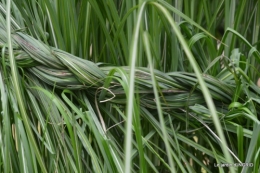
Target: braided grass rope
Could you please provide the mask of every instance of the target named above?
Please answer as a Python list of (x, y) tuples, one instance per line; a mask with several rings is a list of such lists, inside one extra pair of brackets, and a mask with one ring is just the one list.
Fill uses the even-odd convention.
[[(12, 37), (13, 50), (18, 67), (28, 70), (29, 73), (34, 75), (43, 82), (51, 86), (56, 88), (73, 90), (84, 89), (88, 90), (88, 92), (94, 94), (98, 87), (103, 87), (108, 88), (111, 92), (103, 91), (102, 97), (98, 99), (105, 100), (111, 98), (114, 93), (117, 99), (112, 99), (109, 101), (116, 103), (125, 103), (125, 93), (123, 88), (117, 80), (122, 77), (116, 71), (110, 75), (111, 71), (116, 68), (119, 68), (129, 74), (129, 67), (123, 66), (124, 67), (106, 66), (100, 67), (96, 64), (90, 61), (82, 59), (59, 49), (48, 46), (32, 37), (22, 32), (13, 32)], [(164, 73), (155, 69), (154, 71), (155, 76), (158, 83), (158, 88), (161, 93), (161, 98), (162, 108), (169, 109), (191, 106), (195, 104), (201, 104), (205, 103), (202, 93), (195, 74), (184, 72), (176, 72)], [(136, 67), (135, 75), (136, 87), (136, 92), (140, 94), (140, 104), (148, 108), (156, 109), (156, 105), (153, 94), (153, 87), (150, 74), (149, 69), (144, 67)], [(205, 81), (216, 104), (219, 103), (223, 108), (223, 103), (227, 106), (231, 101), (235, 91), (235, 82), (231, 84), (230, 81), (226, 82), (209, 75), (203, 74), (204, 81)], [(7, 40), (5, 27), (1, 23), (0, 30), (0, 47), (5, 47)], [(251, 82), (252, 84), (253, 93), (257, 93), (259, 89), (256, 85)], [(233, 74), (226, 69), (223, 69), (231, 78), (234, 78)], [(4, 56), (6, 61), (8, 61), (8, 50), (5, 49)], [(108, 85), (104, 86), (105, 81), (110, 81)]]
[[(74, 90), (79, 89), (96, 89), (103, 86), (104, 81), (109, 77), (108, 75), (110, 71), (118, 67), (100, 67), (94, 63), (77, 57), (64, 51), (48, 46), (32, 37), (21, 32), (16, 32), (12, 34), (14, 53), (18, 66), (27, 70), (49, 85), (54, 86), (57, 88)], [(162, 98), (163, 108), (167, 109), (172, 108), (178, 108), (189, 105), (193, 105), (197, 103), (204, 103), (200, 88), (197, 84), (197, 80), (195, 75), (191, 73), (181, 72), (177, 72), (165, 73), (155, 70), (156, 79), (158, 82), (159, 89), (161, 90)], [(138, 93), (141, 95), (141, 104), (150, 108), (156, 108), (152, 92), (152, 86), (150, 73), (148, 68), (138, 67), (135, 73)], [(228, 103), (231, 101), (233, 93), (235, 89), (234, 85), (230, 85), (211, 76), (205, 75), (203, 77), (207, 85), (211, 92), (213, 99), (217, 102)], [(123, 89), (118, 82), (112, 80), (109, 87), (111, 87), (111, 92), (118, 96), (125, 97)], [(5, 32), (4, 28), (0, 28), (1, 34), (0, 45), (4, 46), (6, 42)], [(129, 67), (119, 67), (127, 73), (129, 72)], [(119, 73), (114, 73), (114, 77), (120, 78)], [(5, 51), (5, 57), (8, 57), (8, 51)], [(116, 99), (111, 101), (122, 103), (122, 101), (117, 101)], [(107, 91), (108, 98), (111, 97)]]

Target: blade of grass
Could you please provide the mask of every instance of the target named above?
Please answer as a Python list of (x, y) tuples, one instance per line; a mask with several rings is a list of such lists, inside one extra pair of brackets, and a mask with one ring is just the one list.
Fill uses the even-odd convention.
[(140, 6), (138, 10), (136, 25), (134, 31), (131, 44), (130, 51), (129, 60), (130, 58), (130, 72), (128, 81), (129, 85), (129, 87), (127, 93), (127, 110), (126, 114), (127, 118), (126, 123), (126, 129), (125, 150), (125, 163), (124, 161), (125, 168), (124, 172), (126, 173), (130, 173), (131, 169), (131, 162), (132, 138), (132, 124), (133, 116), (138, 116), (136, 111), (138, 109), (135, 101), (134, 94), (135, 73), (135, 66), (138, 54), (138, 49), (137, 51), (138, 45), (139, 35), (141, 23), (146, 3), (147, 2), (143, 2)]
[[(253, 159), (254, 161), (254, 156), (255, 152), (253, 152), (257, 149), (259, 149), (259, 144), (260, 128), (260, 124), (258, 123), (254, 123), (253, 132), (249, 147), (248, 149), (246, 158), (245, 163), (252, 163)], [(242, 172), (243, 173), (251, 172), (252, 171), (252, 167), (246, 166), (248, 167), (243, 167)]]
[[(159, 116), (161, 128), (162, 128), (163, 138), (166, 148), (167, 155), (172, 173), (176, 172), (175, 166), (172, 158), (172, 154), (170, 154), (174, 151), (172, 151), (168, 141), (169, 136), (167, 135), (164, 118), (163, 119), (163, 114), (160, 102), (158, 91), (157, 89), (158, 85), (156, 80), (155, 77), (153, 69), (153, 64), (150, 49), (150, 45), (147, 32), (145, 32), (143, 33), (143, 37), (145, 48), (145, 50), (149, 64), (151, 75), (153, 85), (153, 89), (155, 97), (157, 109)], [(182, 171), (184, 171), (183, 169)]]
[[(217, 132), (222, 142), (221, 141), (221, 145), (223, 152), (229, 163), (233, 163), (233, 160), (230, 154), (227, 149), (227, 145), (228, 146), (220, 123), (218, 115), (217, 115), (215, 106), (211, 97), (211, 95), (207, 87), (206, 86), (204, 81), (201, 76), (201, 73), (195, 60), (187, 44), (179, 30), (175, 23), (171, 17), (168, 11), (160, 5), (156, 3), (151, 3), (153, 4), (160, 10), (164, 13), (169, 22), (176, 33), (177, 36), (189, 60), (192, 65), (197, 78), (202, 89), (202, 92), (206, 101), (208, 107), (212, 117), (214, 124), (217, 130)], [(230, 167), (230, 171), (233, 173), (235, 172), (234, 169), (235, 168)]]
[(36, 156), (39, 164), (42, 170), (42, 172), (47, 173), (47, 171), (44, 163), (41, 156), (35, 140), (31, 129), (30, 126), (28, 117), (26, 111), (20, 88), (17, 69), (15, 59), (13, 53), (11, 37), (11, 22), (10, 20), (11, 0), (8, 0), (7, 3), (7, 13), (6, 20), (8, 44), (8, 48), (10, 57), (10, 61), (11, 71), (13, 81), (15, 90), (15, 92), (17, 99), (22, 118), (30, 141), (31, 143), (31, 145)]

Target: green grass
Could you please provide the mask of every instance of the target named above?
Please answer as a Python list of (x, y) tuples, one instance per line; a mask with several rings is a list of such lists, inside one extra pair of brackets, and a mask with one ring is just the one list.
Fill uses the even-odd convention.
[[(51, 0), (0, 0), (0, 45), (1, 49), (0, 74), (1, 115), (0, 120), (0, 172), (123, 172), (232, 172), (260, 172), (260, 134), (260, 88), (256, 83), (260, 75), (259, 30), (260, 2), (242, 0), (232, 1), (194, 0), (145, 0), (139, 1)], [(215, 167), (222, 163), (254, 163), (253, 167)]]

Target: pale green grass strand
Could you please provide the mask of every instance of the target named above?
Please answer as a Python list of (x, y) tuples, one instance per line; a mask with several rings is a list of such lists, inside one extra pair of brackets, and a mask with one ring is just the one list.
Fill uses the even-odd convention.
[[(207, 105), (212, 116), (213, 121), (219, 135), (222, 142), (222, 149), (229, 163), (233, 163), (233, 160), (230, 154), (227, 149), (228, 146), (222, 129), (219, 119), (218, 115), (216, 113), (216, 109), (208, 89), (206, 86), (204, 81), (201, 76), (201, 71), (200, 71), (196, 62), (190, 50), (187, 45), (187, 44), (176, 25), (172, 19), (168, 11), (160, 5), (156, 3), (152, 3), (156, 6), (163, 12), (176, 33), (177, 36), (179, 40), (182, 45), (185, 52), (186, 53), (189, 60), (193, 67), (193, 69), (198, 79), (200, 85), (202, 89), (202, 92), (206, 101)], [(233, 173), (234, 173), (234, 168), (230, 167), (230, 171)]]
[(20, 91), (20, 86), (19, 82), (17, 69), (15, 59), (13, 54), (11, 36), (11, 24), (10, 19), (11, 1), (9, 0), (7, 2), (7, 14), (6, 19), (7, 25), (7, 31), (8, 45), (10, 57), (11, 72), (16, 96), (17, 96), (17, 100), (21, 114), (26, 130), (27, 134), (28, 132), (28, 137), (31, 143), (31, 145), (36, 156), (39, 164), (42, 170), (42, 172), (47, 172), (46, 168), (41, 156), (35, 140), (33, 134), (31, 130), (27, 113), (24, 105), (24, 101), (22, 97), (22, 95)]
[(130, 63), (129, 86), (127, 102), (127, 110), (126, 114), (127, 118), (126, 123), (126, 129), (125, 150), (125, 168), (124, 172), (126, 173), (130, 173), (131, 169), (131, 165), (132, 161), (131, 157), (132, 143), (132, 124), (133, 116), (137, 116), (135, 111), (133, 111), (135, 107), (135, 103), (136, 105), (134, 95), (135, 88), (134, 90), (135, 78), (135, 66), (138, 54), (138, 49), (137, 51), (140, 31), (141, 22), (143, 18), (143, 14), (146, 3), (144, 3), (146, 2), (142, 3), (138, 11), (137, 19), (132, 39), (130, 50), (130, 57), (129, 55)]
[(166, 131), (165, 122), (164, 120), (161, 106), (158, 92), (157, 88), (158, 84), (157, 84), (153, 70), (153, 65), (152, 58), (150, 50), (148, 35), (145, 31), (143, 34), (143, 38), (145, 47), (145, 50), (149, 64), (152, 81), (153, 85), (153, 89), (155, 97), (158, 114), (160, 121), (160, 125), (162, 129), (163, 139), (166, 146), (167, 157), (168, 157), (169, 162), (171, 170), (172, 173), (176, 172), (175, 166), (172, 157), (172, 151), (168, 141), (169, 136), (168, 135)]

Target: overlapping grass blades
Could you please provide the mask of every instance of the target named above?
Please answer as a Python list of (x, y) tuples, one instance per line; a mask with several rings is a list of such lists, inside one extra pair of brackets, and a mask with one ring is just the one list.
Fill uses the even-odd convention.
[[(249, 2), (242, 0), (240, 4), (221, 1), (201, 1), (198, 9), (189, 1), (177, 1), (173, 2), (160, 0), (154, 1), (83, 1), (13, 0), (13, 17), (7, 20), (12, 23), (11, 29), (7, 31), (4, 5), (0, 4), (2, 14), (0, 25), (1, 66), (0, 71), (1, 102), (0, 143), (1, 162), (0, 169), (9, 172), (44, 172), (45, 167), (50, 172), (199, 172), (205, 170), (209, 172), (227, 172), (229, 168), (215, 167), (213, 163), (225, 163), (231, 161), (222, 151), (221, 146), (227, 147), (235, 162), (254, 162), (255, 168), (233, 168), (229, 171), (259, 172), (259, 113), (260, 107), (259, 88), (255, 83), (258, 66), (252, 62), (259, 60), (259, 52), (251, 44), (258, 46), (257, 39), (257, 25), (251, 25), (252, 19), (258, 16), (251, 12), (260, 9), (253, 1)], [(226, 31), (221, 41), (230, 45), (223, 45), (218, 50), (213, 36), (223, 21)], [(222, 144), (213, 122), (223, 129), (228, 146)], [(205, 101), (205, 97), (212, 98), (216, 111), (206, 106), (210, 101)], [(18, 105), (18, 92), (20, 92), (25, 116)], [(21, 90), (14, 94), (14, 78), (19, 85)], [(242, 16), (233, 9), (237, 6), (248, 15)], [(241, 18), (251, 22), (240, 26)], [(223, 10), (230, 11), (223, 20)], [(8, 73), (12, 69), (17, 69), (16, 75)], [(14, 48), (8, 50), (7, 41)], [(209, 90), (209, 94), (205, 94), (204, 86)], [(215, 115), (216, 121), (212, 119), (212, 110)], [(219, 64), (224, 58), (224, 66)], [(249, 9), (244, 9), (246, 4)], [(235, 20), (235, 25), (230, 24)], [(28, 128), (33, 133), (28, 133)], [(253, 32), (247, 28), (253, 28)], [(197, 74), (193, 73), (196, 68)], [(95, 64), (98, 61), (104, 62)]]
[[(30, 79), (34, 78), (31, 75), (35, 76), (40, 80), (53, 87), (74, 90), (79, 89), (89, 91), (93, 95), (95, 90), (102, 86), (106, 79), (112, 77), (112, 80), (107, 86), (109, 89), (115, 96), (120, 98), (119, 100), (113, 99), (109, 102), (120, 104), (126, 104), (126, 97), (124, 89), (120, 85), (114, 78), (121, 78), (122, 76), (118, 73), (112, 73), (113, 78), (109, 72), (116, 67), (99, 67), (92, 62), (78, 58), (61, 50), (47, 46), (43, 43), (27, 35), (20, 32), (13, 32), (12, 37), (12, 42), (14, 45), (14, 53), (18, 66), (22, 67), (25, 71), (32, 72), (29, 76), (25, 75)], [(152, 109), (157, 109), (156, 105), (159, 100), (154, 99), (153, 92), (153, 87), (154, 85), (151, 80), (152, 74), (155, 77), (160, 93), (161, 109), (165, 110), (165, 112), (177, 110), (191, 106), (198, 104), (204, 105), (205, 104), (197, 78), (193, 73), (181, 72), (177, 72), (163, 73), (154, 69), (154, 74), (149, 73), (149, 70), (145, 68), (135, 68), (135, 79), (138, 86), (137, 92), (141, 98), (140, 105), (145, 108)], [(212, 76), (204, 75), (202, 77), (211, 93), (218, 110), (227, 112), (228, 110), (227, 104), (230, 103), (235, 90), (235, 86), (229, 83), (223, 82)], [(207, 116), (203, 117), (204, 121), (211, 122), (210, 112), (205, 112)], [(2, 31), (1, 36), (1, 45), (4, 45), (5, 37), (4, 29)], [(130, 70), (129, 67), (121, 67), (124, 72), (129, 74)], [(190, 107), (190, 109), (200, 114), (201, 108), (197, 110), (196, 105), (194, 108)], [(111, 97), (109, 92), (106, 92), (106, 95), (103, 95), (103, 99), (108, 99)], [(4, 58), (9, 56), (6, 48)], [(7, 59), (2, 59), (6, 64), (10, 61)], [(44, 93), (52, 99), (51, 95), (44, 91)], [(67, 120), (64, 122), (67, 124), (73, 123)], [(60, 108), (61, 115), (65, 114)], [(87, 140), (83, 138), (79, 136), (80, 140)], [(101, 168), (95, 167), (101, 171)], [(70, 136), (74, 133), (71, 131)], [(45, 127), (43, 123), (41, 127)], [(73, 148), (77, 148), (76, 146), (72, 146)], [(96, 158), (96, 154), (92, 157)]]
[[(14, 48), (14, 53), (18, 66), (22, 67), (30, 71), (39, 78), (50, 85), (60, 88), (79, 89), (89, 88), (93, 87), (94, 88), (101, 87), (109, 71), (115, 67), (99, 67), (91, 61), (81, 59), (63, 51), (50, 47), (39, 41), (27, 35), (20, 32), (16, 33), (15, 30), (12, 35)], [(182, 92), (190, 93), (192, 86), (196, 86), (198, 82), (195, 75), (191, 73), (179, 72), (163, 73), (159, 71), (155, 70), (155, 76), (159, 86), (162, 90), (163, 93), (184, 93)], [(204, 75), (203, 78), (205, 81), (212, 94), (214, 99), (225, 102), (229, 102), (233, 94), (234, 86), (220, 81), (212, 76)], [(153, 86), (151, 82), (151, 75), (148, 69), (144, 68), (136, 68), (135, 73), (136, 81), (141, 87), (138, 91), (140, 93), (144, 92), (148, 94), (153, 92), (152, 90)], [(4, 45), (6, 40), (5, 35), (5, 31), (2, 26), (1, 39), (0, 44)], [(128, 73), (130, 72), (129, 67), (121, 67)], [(8, 56), (7, 48), (5, 53), (7, 58)], [(195, 90), (201, 90), (198, 85)], [(119, 77), (115, 72), (115, 76)], [(146, 90), (150, 88), (150, 92)], [(115, 93), (121, 94), (116, 91)], [(145, 87), (143, 90), (142, 87)], [(8, 59), (6, 59), (7, 63)]]

